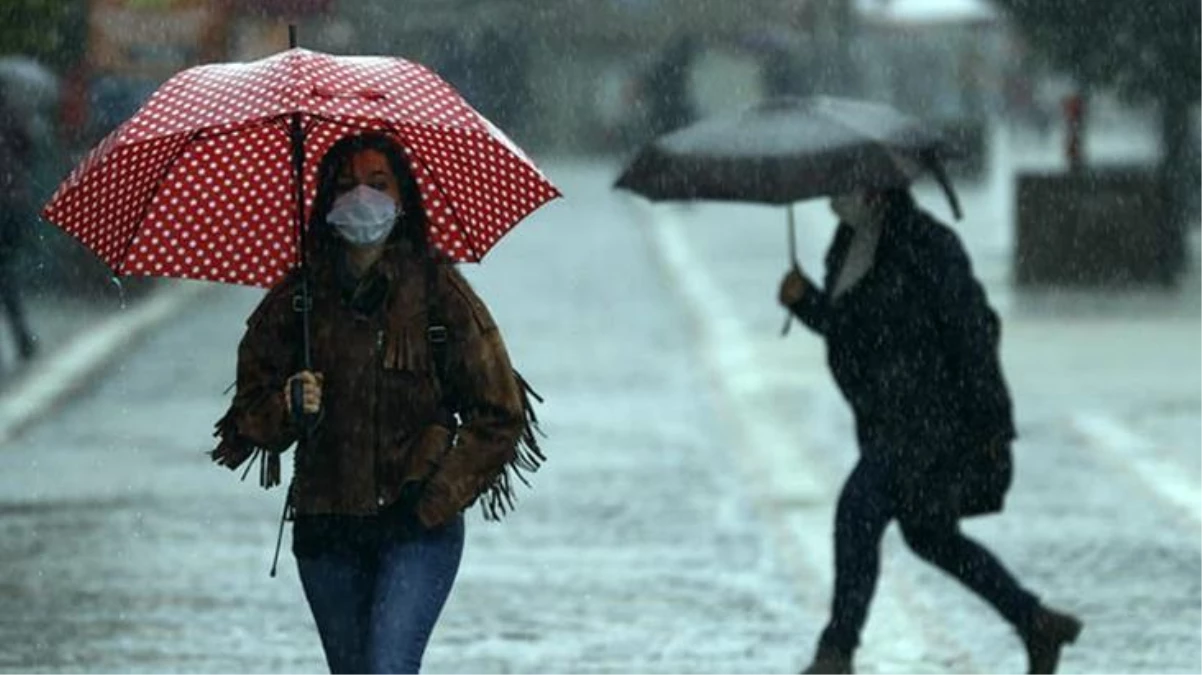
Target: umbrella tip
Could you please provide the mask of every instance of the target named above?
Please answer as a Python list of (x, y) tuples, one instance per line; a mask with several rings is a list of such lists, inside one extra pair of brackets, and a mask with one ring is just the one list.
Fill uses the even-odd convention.
[(959, 222), (962, 218), (962, 209), (957, 195), (952, 185), (942, 161), (939, 158), (931, 156), (928, 160), (930, 168), (943, 191), (951, 209), (955, 220)]
[(289, 40), (289, 48), (292, 49), (297, 47), (297, 24), (289, 24), (288, 28)]

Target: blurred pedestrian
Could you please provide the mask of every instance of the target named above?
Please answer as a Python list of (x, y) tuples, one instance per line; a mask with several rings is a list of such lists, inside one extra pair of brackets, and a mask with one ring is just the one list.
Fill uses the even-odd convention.
[(0, 84), (0, 301), (14, 335), (19, 356), (23, 361), (32, 358), (36, 350), (36, 343), (27, 321), (16, 267), (27, 226), (31, 217), (30, 168), (32, 160), (33, 145), (27, 130), (9, 103), (4, 86)]
[(814, 75), (811, 71), (809, 51), (802, 49), (796, 31), (778, 26), (754, 28), (738, 36), (736, 44), (739, 49), (745, 51), (758, 62), (760, 83), (765, 98), (803, 97), (814, 95)]
[(501, 29), (494, 25), (484, 28), (477, 38), (472, 50), (474, 69), (480, 73), (480, 102), (472, 101), (473, 105), (495, 124), (516, 140), (522, 140), (529, 126), (530, 118), (530, 105), (533, 100), (530, 78), (530, 40), (522, 35), (523, 28), (519, 22)]
[(1054, 673), (1062, 647), (1076, 639), (1083, 625), (1075, 617), (1046, 608), (1035, 595), (1023, 587), (987, 549), (960, 532), (959, 518), (1000, 511), (1012, 477), (1010, 445), (1015, 437), (1011, 401), (999, 363), (1000, 326), (956, 233), (917, 207), (908, 189), (875, 192), (860, 190), (831, 199), (831, 207), (842, 222), (827, 254), (825, 285), (819, 289), (796, 267), (784, 277), (778, 300), (826, 341), (830, 370), (854, 414), (860, 457), (839, 495), (835, 518), (835, 580), (831, 614), (807, 673), (850, 673), (879, 572), (880, 542), (887, 524), (896, 518), (910, 550), (956, 578), (992, 605), (1016, 630), (1026, 646), (1031, 673)]
[(699, 40), (691, 34), (683, 33), (673, 39), (643, 75), (641, 86), (642, 98), (646, 101), (652, 136), (658, 136), (690, 124), (698, 117), (690, 86), (691, 70), (702, 49)]
[(367, 134), (340, 139), (321, 160), (310, 231), (312, 371), (303, 369), (297, 273), (271, 290), (250, 318), (239, 348), (237, 390), (231, 409), (217, 425), (221, 441), (213, 459), (234, 468), (252, 454), (274, 458), (298, 440), (289, 500), (294, 513), (293, 548), (302, 584), (332, 673), (418, 672), (428, 640), (457, 575), (464, 541), (463, 510), (479, 498), (492, 505), (509, 498), (509, 470), (523, 462), (518, 445), (529, 436), (525, 395), (511, 367), (498, 327), (464, 278), (426, 243), (426, 215), (403, 149), (387, 135)]

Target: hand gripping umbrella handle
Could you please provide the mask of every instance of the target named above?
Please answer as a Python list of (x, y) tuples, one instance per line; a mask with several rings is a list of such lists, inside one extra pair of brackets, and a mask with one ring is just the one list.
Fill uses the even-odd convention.
[(307, 442), (311, 439), (311, 434), (316, 425), (319, 414), (305, 411), (304, 406), (304, 382), (299, 378), (295, 378), (289, 381), (291, 407), (290, 414), (299, 433), (298, 435), (300, 439)]

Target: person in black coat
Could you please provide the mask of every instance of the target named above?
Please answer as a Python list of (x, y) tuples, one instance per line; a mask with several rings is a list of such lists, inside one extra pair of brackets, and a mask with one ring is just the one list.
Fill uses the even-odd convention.
[(650, 131), (653, 136), (658, 136), (688, 125), (697, 118), (697, 111), (689, 86), (690, 72), (701, 52), (700, 40), (691, 34), (683, 33), (672, 40), (643, 76), (641, 84), (642, 94), (648, 105)]
[(0, 85), (0, 308), (7, 317), (15, 337), (20, 358), (26, 361), (35, 355), (36, 342), (25, 315), (24, 304), (18, 284), (16, 265), (22, 242), (22, 234), (31, 215), (30, 202), (29, 167), (32, 160), (33, 145), (26, 128), (9, 103), (6, 88)]
[(989, 551), (959, 531), (960, 517), (1000, 511), (1012, 476), (1010, 444), (1015, 437), (1011, 401), (998, 360), (1000, 326), (956, 233), (917, 207), (908, 189), (877, 192), (860, 191), (832, 198), (832, 209), (842, 220), (827, 256), (824, 288), (818, 288), (796, 267), (782, 281), (778, 300), (827, 342), (829, 368), (854, 414), (860, 458), (840, 493), (835, 520), (835, 585), (831, 617), (821, 636), (814, 661), (805, 673), (849, 673), (878, 576), (880, 542), (888, 522), (896, 518), (909, 548), (953, 576), (992, 605), (1016, 629), (1027, 647), (1031, 673), (1054, 672), (1062, 646), (1075, 640), (1082, 624), (1074, 617), (1042, 607), (1037, 597), (1022, 587)]

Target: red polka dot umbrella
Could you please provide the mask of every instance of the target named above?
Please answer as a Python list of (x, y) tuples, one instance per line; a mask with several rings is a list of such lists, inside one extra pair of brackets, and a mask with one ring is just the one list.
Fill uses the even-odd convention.
[(429, 216), (429, 240), (454, 261), (479, 261), (494, 244), (524, 217), (560, 193), (517, 146), (462, 99), (452, 87), (427, 68), (399, 58), (334, 56), (295, 48), (256, 62), (207, 65), (185, 70), (164, 83), (133, 117), (104, 139), (65, 180), (43, 210), (44, 217), (71, 234), (106, 262), (116, 274), (174, 277), (271, 287), (298, 263), (300, 224), (314, 199), (317, 162), (337, 139), (360, 131), (379, 130), (393, 134), (405, 148)]

